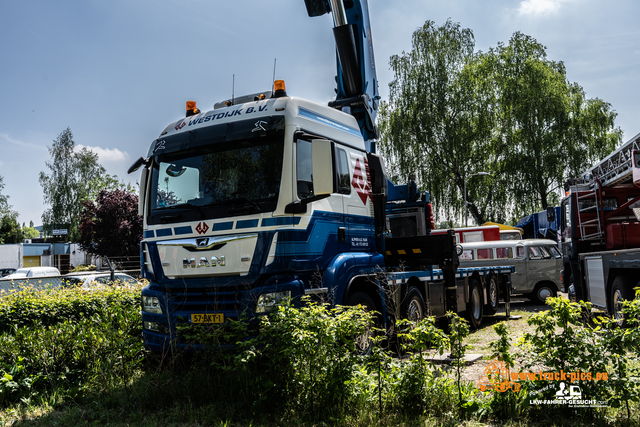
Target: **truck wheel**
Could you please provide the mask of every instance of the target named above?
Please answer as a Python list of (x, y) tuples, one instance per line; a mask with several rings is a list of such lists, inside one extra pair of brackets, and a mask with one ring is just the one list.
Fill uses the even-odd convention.
[(540, 304), (545, 304), (547, 298), (552, 297), (556, 297), (557, 295), (556, 289), (553, 285), (546, 283), (538, 283), (535, 288), (532, 294), (530, 294), (533, 301)]
[(611, 302), (611, 312), (613, 317), (621, 327), (627, 327), (627, 322), (623, 312), (622, 312), (624, 300), (632, 300), (634, 297), (633, 287), (635, 286), (635, 280), (627, 276), (617, 276), (612, 283), (610, 300)]
[(425, 304), (421, 294), (419, 290), (415, 287), (411, 287), (409, 290), (402, 308), (402, 313), (406, 319), (415, 325), (419, 322), (424, 319), (425, 315)]
[(483, 309), (482, 290), (480, 284), (477, 279), (473, 279), (469, 289), (469, 302), (467, 305), (467, 309), (465, 313), (466, 317), (470, 324), (473, 329), (477, 329), (481, 326), (483, 313)]
[(486, 285), (487, 299), (487, 303), (484, 308), (485, 313), (488, 315), (494, 315), (498, 311), (499, 305), (499, 286), (497, 276), (491, 275)]
[[(365, 355), (370, 353), (373, 346), (372, 340), (373, 332), (373, 327), (376, 325), (368, 325), (363, 334), (355, 337), (355, 345), (357, 353), (361, 355)], [(376, 307), (374, 302), (369, 295), (363, 292), (356, 292), (348, 298), (348, 306), (356, 306), (360, 305), (368, 312), (376, 311)], [(373, 321), (377, 324), (378, 320)]]

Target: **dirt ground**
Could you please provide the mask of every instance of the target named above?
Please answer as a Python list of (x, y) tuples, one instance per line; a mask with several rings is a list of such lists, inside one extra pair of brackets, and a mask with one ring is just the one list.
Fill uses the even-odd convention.
[[(532, 332), (533, 328), (526, 323), (526, 320), (535, 314), (541, 312), (548, 310), (548, 306), (535, 303), (525, 298), (513, 297), (510, 306), (510, 314), (512, 319), (506, 320), (505, 315), (505, 306), (502, 302), (498, 312), (493, 316), (484, 316), (481, 328), (471, 332), (465, 343), (469, 345), (467, 352), (468, 355), (479, 355), (483, 356), (479, 360), (469, 363), (464, 370), (464, 379), (477, 383), (484, 373), (485, 366), (491, 362), (491, 350), (489, 346), (490, 342), (495, 341), (498, 337), (492, 326), (502, 321), (507, 322), (509, 332), (513, 344), (527, 332)], [(567, 299), (567, 294), (563, 293), (557, 294)]]

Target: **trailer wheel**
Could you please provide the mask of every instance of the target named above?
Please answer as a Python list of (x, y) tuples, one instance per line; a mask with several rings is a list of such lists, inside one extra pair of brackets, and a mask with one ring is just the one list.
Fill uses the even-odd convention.
[(611, 312), (613, 317), (621, 327), (627, 326), (627, 322), (624, 313), (622, 312), (624, 300), (630, 300), (634, 299), (633, 287), (635, 286), (635, 280), (627, 276), (617, 276), (612, 283), (610, 300), (611, 302)]
[(485, 306), (485, 311), (487, 315), (494, 315), (498, 311), (499, 305), (499, 287), (498, 280), (496, 275), (491, 275), (486, 285), (487, 297), (487, 303)]
[[(368, 325), (365, 330), (364, 333), (355, 337), (355, 345), (357, 353), (362, 355), (366, 355), (370, 353), (373, 347), (372, 338), (374, 332), (373, 329), (376, 325)], [(363, 292), (356, 292), (348, 298), (348, 306), (356, 306), (360, 305), (368, 312), (373, 312), (377, 310), (374, 302), (370, 296)], [(375, 322), (377, 325), (378, 321), (376, 318)]]
[(467, 309), (465, 313), (466, 317), (470, 324), (473, 329), (477, 329), (481, 326), (483, 313), (483, 308), (482, 291), (480, 283), (477, 279), (473, 279), (469, 289), (469, 302), (467, 305)]
[(541, 304), (545, 304), (547, 298), (552, 297), (556, 297), (557, 295), (556, 289), (553, 285), (546, 283), (538, 283), (534, 289), (533, 293), (529, 297), (535, 302)]
[(422, 296), (419, 290), (415, 287), (411, 287), (408, 292), (403, 305), (402, 312), (405, 318), (415, 325), (419, 322), (424, 319), (425, 315), (425, 304)]

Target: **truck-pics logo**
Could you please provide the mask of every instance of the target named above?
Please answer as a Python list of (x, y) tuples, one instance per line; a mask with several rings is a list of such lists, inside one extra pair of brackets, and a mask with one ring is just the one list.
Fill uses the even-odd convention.
[[(360, 164), (359, 159), (356, 159), (356, 163), (352, 179), (351, 184), (365, 205), (366, 205), (367, 199), (371, 194), (371, 189), (368, 180), (368, 173), (365, 181)], [(365, 159), (365, 166), (367, 166), (367, 163)]]
[(199, 234), (203, 234), (207, 232), (209, 230), (209, 226), (204, 222), (200, 222), (196, 227), (195, 229)]

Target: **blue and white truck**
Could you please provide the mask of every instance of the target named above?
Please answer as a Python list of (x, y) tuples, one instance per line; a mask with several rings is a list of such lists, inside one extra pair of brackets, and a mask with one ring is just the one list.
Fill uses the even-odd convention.
[(274, 90), (219, 102), (211, 111), (197, 112), (193, 103), (188, 116), (168, 125), (151, 145), (147, 154), (132, 165), (130, 173), (142, 167), (139, 210), (145, 221), (141, 253), (142, 275), (151, 282), (142, 290), (142, 312), (145, 346), (159, 352), (171, 345), (186, 347), (175, 331), (179, 324), (218, 323), (244, 315), (255, 318), (271, 311), (287, 297), (300, 304), (302, 295), (334, 304), (358, 305), (380, 312), (380, 322), (389, 327), (399, 318), (418, 320), (427, 315), (444, 316), (447, 311), (464, 312), (475, 328), (481, 323), (483, 314), (497, 312), (499, 290), (509, 288), (511, 267), (459, 268), (454, 232), (431, 236), (432, 220), (428, 193), (419, 191), (412, 179), (405, 185), (395, 185), (387, 179), (383, 159), (375, 153), (375, 116), (379, 97), (366, 0), (305, 1), (309, 17), (333, 12), (338, 59), (337, 98), (327, 106), (288, 95), (281, 80), (274, 83)]

